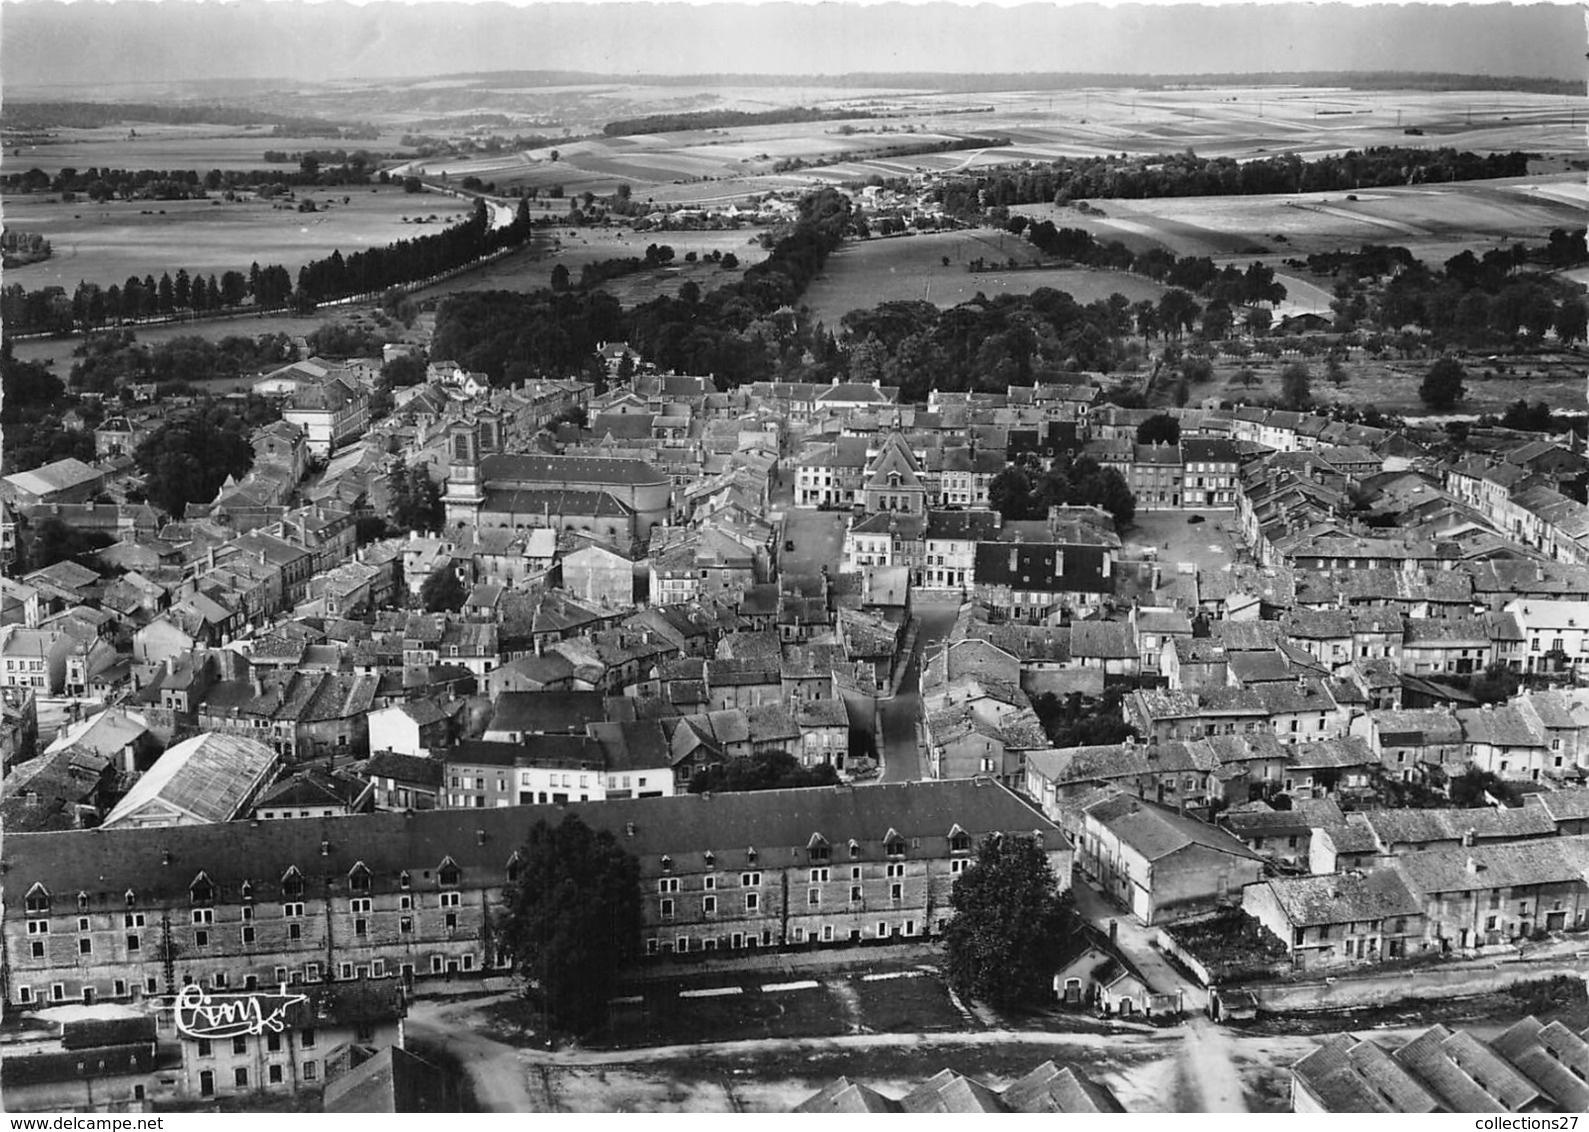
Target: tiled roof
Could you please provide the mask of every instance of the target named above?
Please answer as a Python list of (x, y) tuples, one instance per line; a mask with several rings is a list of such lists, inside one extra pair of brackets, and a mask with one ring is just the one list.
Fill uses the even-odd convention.
[(1422, 910), (1422, 903), (1395, 869), (1379, 869), (1366, 874), (1350, 873), (1272, 879), (1266, 882), (1275, 901), (1293, 927), (1327, 925), (1416, 915)]

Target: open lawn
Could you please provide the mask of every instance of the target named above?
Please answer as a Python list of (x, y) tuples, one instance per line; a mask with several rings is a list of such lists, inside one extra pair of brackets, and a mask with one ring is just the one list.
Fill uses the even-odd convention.
[[(1026, 294), (1044, 286), (1069, 293), (1081, 304), (1119, 292), (1132, 301), (1157, 298), (1165, 288), (1148, 279), (1119, 272), (1081, 268), (1001, 270), (1009, 258), (1027, 266), (1040, 260), (1039, 252), (1024, 240), (989, 228), (972, 230), (905, 235), (850, 242), (829, 258), (823, 271), (809, 287), (804, 300), (814, 318), (834, 329), (847, 312), (887, 301), (927, 299), (942, 309), (954, 306), (978, 295)], [(983, 258), (991, 266), (971, 273), (968, 263)]]
[(252, 199), (228, 202), (219, 199), (160, 202), (124, 201), (62, 203), (54, 193), (5, 197), (6, 226), (41, 234), (53, 244), (52, 258), (6, 272), (6, 280), (32, 290), (53, 284), (73, 290), (79, 281), (121, 285), (130, 276), (159, 275), (179, 269), (218, 275), (228, 270), (248, 271), (251, 263), (279, 263), (294, 274), (304, 263), (339, 250), (344, 254), (436, 232), (467, 217), (467, 207), (459, 198), (437, 193), (407, 194), (396, 188), (299, 191), (297, 201), (312, 199), (318, 207), (314, 213), (299, 213), (294, 205)]

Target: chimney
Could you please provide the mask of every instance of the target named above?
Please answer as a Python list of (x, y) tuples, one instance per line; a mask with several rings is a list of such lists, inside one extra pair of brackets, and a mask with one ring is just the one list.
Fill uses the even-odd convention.
[(485, 829), (476, 829), (476, 839), (477, 845), (485, 845), (487, 841), (487, 835)]
[(1469, 828), (1462, 834), (1462, 846), (1466, 848), (1473, 847), (1475, 840), (1475, 829)]
[(1118, 922), (1114, 919), (1110, 919), (1108, 927), (1109, 941), (1111, 945), (1117, 944), (1118, 932)]
[(1018, 568), (1018, 561), (1019, 553), (1017, 549), (1012, 548), (1009, 553), (1009, 569), (1013, 574)]
[(324, 857), (329, 855), (330, 847), (329, 840), (323, 838), (320, 843), (320, 855)]

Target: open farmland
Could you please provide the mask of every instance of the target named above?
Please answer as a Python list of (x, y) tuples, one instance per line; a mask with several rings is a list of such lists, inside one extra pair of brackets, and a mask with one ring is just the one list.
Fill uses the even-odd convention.
[(297, 164), (273, 165), (263, 160), (266, 149), (293, 153), (307, 150), (364, 149), (374, 153), (402, 152), (398, 134), (385, 135), (375, 140), (347, 140), (275, 136), (269, 126), (176, 125), (132, 123), (128, 126), (86, 129), (64, 128), (51, 131), (48, 141), (41, 144), (7, 142), (3, 160), (7, 174), (37, 168), (52, 175), (64, 168), (85, 169), (95, 167), (170, 170), (250, 170), (274, 168), (296, 172)]
[[(373, 189), (349, 187), (298, 192), (297, 199), (311, 198), (323, 209), (308, 214), (260, 200), (127, 201), (62, 203), (54, 194), (5, 197), (6, 225), (44, 235), (54, 247), (51, 259), (7, 271), (7, 280), (32, 290), (53, 284), (72, 289), (81, 281), (120, 286), (127, 278), (183, 269), (218, 274), (230, 269), (247, 272), (251, 263), (279, 263), (295, 274), (300, 265), (338, 250), (344, 254), (434, 232), (467, 217), (466, 205), (457, 198), (435, 193), (407, 194), (396, 188)], [(418, 224), (406, 221), (433, 216), (436, 220)]]
[[(1195, 152), (1239, 159), (1290, 153), (1311, 157), (1374, 145), (1448, 146), (1482, 152), (1519, 150), (1569, 156), (1582, 151), (1583, 100), (1515, 92), (1355, 91), (1337, 88), (1217, 87), (1199, 89), (1014, 91), (969, 94), (922, 91), (868, 92), (809, 90), (783, 92), (788, 103), (877, 115), (870, 118), (576, 139), (557, 146), (558, 161), (549, 147), (473, 160), (458, 158), (429, 160), (424, 167), (430, 174), (475, 175), (502, 185), (563, 186), (567, 192), (610, 192), (620, 180), (632, 184), (636, 196), (670, 203), (715, 202), (763, 192), (923, 173), (946, 173), (1068, 157)], [(1010, 145), (911, 155), (887, 152), (945, 139), (984, 136), (1008, 139)], [(635, 112), (670, 112), (706, 106), (675, 87), (640, 111), (628, 89), (623, 100)], [(756, 99), (739, 98), (720, 105), (759, 110), (777, 103), (764, 92)], [(774, 171), (780, 162), (805, 162), (803, 168)], [(587, 97), (606, 100), (613, 92), (590, 90)]]
[[(1156, 299), (1165, 289), (1148, 278), (1087, 267), (1007, 270), (1004, 266), (1011, 257), (1028, 266), (1041, 260), (1037, 250), (1024, 240), (989, 228), (852, 241), (833, 254), (804, 297), (812, 318), (836, 329), (844, 313), (888, 301), (926, 299), (944, 309), (972, 299), (975, 295), (1026, 294), (1044, 287), (1069, 293), (1083, 304), (1118, 292), (1131, 300)], [(971, 272), (966, 265), (978, 257), (989, 261), (989, 269)]]
[(1365, 243), (1400, 244), (1436, 264), (1465, 247), (1478, 252), (1501, 243), (1544, 239), (1552, 228), (1581, 226), (1588, 201), (1581, 175), (1560, 174), (1544, 177), (1449, 183), (1369, 190), (1351, 194), (1339, 192), (1273, 195), (1160, 198), (1145, 200), (1101, 200), (1090, 202), (1103, 216), (1052, 205), (1017, 205), (1011, 210), (1063, 226), (1085, 228), (1100, 239), (1118, 239), (1136, 248), (1144, 240), (1180, 254), (1232, 257), (1270, 253), (1283, 257), (1358, 247)]

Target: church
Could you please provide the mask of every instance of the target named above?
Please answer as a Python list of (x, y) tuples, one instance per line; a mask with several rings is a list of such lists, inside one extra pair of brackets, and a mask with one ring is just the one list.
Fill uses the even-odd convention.
[(654, 526), (669, 521), (672, 489), (670, 477), (642, 460), (504, 452), (501, 416), (490, 409), (451, 426), (448, 433), (449, 473), (443, 499), (447, 529), (460, 527), (524, 529), (542, 527), (586, 533), (623, 548), (646, 539)]

